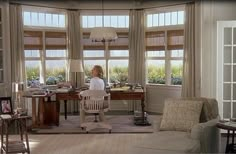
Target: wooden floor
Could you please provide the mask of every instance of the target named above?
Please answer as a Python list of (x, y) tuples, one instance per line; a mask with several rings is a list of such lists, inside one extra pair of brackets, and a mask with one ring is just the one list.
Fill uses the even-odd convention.
[(132, 149), (132, 147), (143, 139), (147, 134), (60, 134), (56, 135), (29, 135), (31, 153), (34, 154), (43, 154), (41, 153), (48, 154), (129, 154)]

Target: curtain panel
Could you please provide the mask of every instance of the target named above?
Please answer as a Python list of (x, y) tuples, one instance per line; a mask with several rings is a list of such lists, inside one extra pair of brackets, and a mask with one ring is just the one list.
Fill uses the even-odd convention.
[[(81, 41), (82, 35), (81, 30), (82, 32), (80, 25), (80, 13), (79, 11), (69, 10), (67, 11), (68, 19), (68, 58), (71, 59), (81, 59), (82, 61), (82, 52)], [(77, 73), (77, 85), (82, 86), (84, 85), (84, 77), (83, 73)], [(69, 78), (74, 84), (75, 82), (75, 74), (70, 72), (70, 70), (68, 70), (69, 72)]]
[(195, 97), (199, 96), (199, 87), (198, 87), (200, 80), (198, 76), (199, 74), (199, 64), (200, 66), (199, 52), (197, 52), (196, 47), (195, 40), (196, 42), (196, 30), (195, 32), (196, 24), (195, 7), (195, 3), (188, 3), (187, 5), (186, 3), (185, 16), (185, 20), (184, 39), (184, 56), (183, 73), (182, 92), (182, 97)]
[(129, 82), (134, 83), (138, 83), (142, 85), (143, 87), (145, 84), (145, 29), (144, 14), (144, 10), (130, 10), (129, 19), (130, 17), (129, 30)]
[(12, 82), (17, 82), (15, 81), (21, 82), (25, 81), (24, 55), (24, 51), (23, 24), (22, 13), (22, 9), (20, 5), (12, 5), (14, 4), (10, 5), (10, 38), (11, 46), (10, 44), (11, 52), (11, 61), (12, 65), (11, 66)]

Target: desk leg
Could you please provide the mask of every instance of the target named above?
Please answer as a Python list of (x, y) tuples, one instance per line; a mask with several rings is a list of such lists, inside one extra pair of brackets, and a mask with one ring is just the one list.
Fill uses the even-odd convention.
[(25, 119), (21, 121), (23, 122), (22, 123), (23, 131), (25, 134), (26, 148), (29, 154), (30, 152), (29, 143), (27, 131), (27, 120)]
[(43, 126), (44, 124), (44, 115), (43, 117), (44, 111), (44, 98), (39, 98), (39, 109), (40, 107), (39, 111), (40, 110), (39, 114), (40, 120), (40, 126)]
[(57, 99), (56, 102), (56, 125), (59, 126), (60, 112), (60, 100)]
[(231, 150), (233, 151), (230, 151), (234, 153), (235, 152), (234, 149), (235, 151), (234, 144), (235, 146), (234, 141), (235, 131), (233, 129), (232, 139)]
[(8, 148), (8, 144), (9, 140), (8, 135), (9, 134), (8, 129), (9, 122), (5, 122), (5, 125), (6, 137), (5, 143), (6, 147), (6, 153), (8, 153), (9, 149)]
[(3, 139), (4, 131), (4, 121), (2, 119), (1, 126), (1, 154), (3, 153), (3, 144), (4, 140), (3, 142), (4, 137)]
[(36, 98), (32, 98), (32, 127), (36, 127), (37, 123), (36, 125)]
[(229, 153), (230, 147), (229, 142), (230, 130), (227, 130), (227, 139), (226, 146), (225, 153)]
[(19, 129), (20, 136), (22, 143), (23, 141), (23, 129), (24, 129), (22, 125), (23, 124), (23, 120), (21, 119), (15, 121), (18, 121), (16, 122)]
[(64, 112), (65, 120), (67, 120), (67, 100), (64, 100)]

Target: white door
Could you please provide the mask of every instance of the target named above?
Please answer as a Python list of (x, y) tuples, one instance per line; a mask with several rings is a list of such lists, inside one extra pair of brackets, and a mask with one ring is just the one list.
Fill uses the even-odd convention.
[(218, 21), (217, 24), (217, 45), (218, 43), (217, 50), (217, 99), (219, 103), (219, 109), (221, 118), (225, 119), (236, 118), (236, 21)]

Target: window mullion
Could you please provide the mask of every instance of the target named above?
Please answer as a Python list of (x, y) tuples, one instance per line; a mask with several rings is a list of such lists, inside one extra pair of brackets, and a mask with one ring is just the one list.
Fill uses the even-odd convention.
[(45, 84), (46, 78), (45, 74), (46, 76), (46, 47), (45, 42), (46, 44), (45, 35), (45, 31), (43, 31), (42, 44), (43, 42), (43, 50), (41, 50), (41, 57), (40, 55), (41, 59), (41, 63), (40, 78), (40, 82)]
[(108, 43), (106, 42), (105, 41), (104, 48), (105, 55), (106, 65), (106, 75), (108, 82), (109, 80), (109, 66), (108, 65), (110, 56), (108, 47)]
[(165, 75), (166, 85), (170, 85), (171, 84), (170, 80), (171, 76), (170, 69), (170, 59), (169, 61), (170, 57), (169, 59), (170, 55), (169, 52), (167, 48), (168, 42), (167, 44), (168, 39), (167, 35), (167, 31), (165, 31)]
[(171, 70), (171, 64), (170, 59), (171, 53), (170, 55), (170, 50), (166, 50), (166, 83), (167, 85), (171, 85), (171, 73), (172, 75)]

